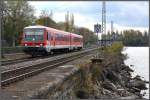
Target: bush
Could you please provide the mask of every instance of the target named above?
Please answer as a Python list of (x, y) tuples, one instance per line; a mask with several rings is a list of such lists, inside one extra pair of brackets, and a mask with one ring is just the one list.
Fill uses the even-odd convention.
[(121, 52), (123, 49), (123, 43), (121, 42), (115, 42), (111, 45), (113, 46), (107, 47), (105, 48), (106, 52), (111, 53), (117, 53), (117, 54), (121, 53)]
[(90, 71), (89, 67), (91, 67), (91, 63), (87, 63), (87, 64), (80, 65), (80, 70), (81, 74), (80, 78), (81, 76), (81, 85), (78, 90), (80, 91), (84, 91), (87, 95), (91, 93), (93, 89), (92, 73), (91, 75)]
[(100, 65), (94, 64), (93, 65), (91, 68), (92, 77), (93, 81), (98, 80), (102, 79), (101, 78), (102, 71), (102, 67)]

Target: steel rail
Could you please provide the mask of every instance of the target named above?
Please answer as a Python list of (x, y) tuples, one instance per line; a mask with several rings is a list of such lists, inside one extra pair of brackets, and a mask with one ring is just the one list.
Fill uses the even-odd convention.
[[(4, 66), (6, 65), (19, 63), (31, 60), (31, 59), (34, 60), (40, 59), (43, 58), (53, 57), (58, 55), (62, 55), (66, 53), (65, 52), (61, 53), (63, 52), (56, 52), (52, 55), (44, 56), (38, 56), (35, 58), (29, 56), (29, 57), (22, 58), (11, 60), (1, 61), (1, 65)], [(84, 50), (85, 50), (85, 48), (81, 49)], [(69, 52), (72, 53), (74, 52)], [(20, 53), (19, 55), (21, 55)], [(15, 54), (14, 56), (16, 56)], [(90, 49), (90, 48), (89, 47), (89, 49)], [(68, 53), (67, 52), (67, 54), (68, 54)], [(22, 55), (23, 55), (23, 54), (22, 53)], [(25, 55), (25, 54), (24, 53), (24, 55)]]
[(1, 73), (1, 86), (9, 85), (10, 84), (17, 81), (22, 80), (30, 76), (32, 76), (42, 72), (45, 70), (46, 70), (58, 67), (60, 65), (73, 60), (79, 58), (83, 56), (89, 52), (94, 50), (96, 49), (91, 49), (87, 50), (78, 52), (76, 52), (73, 54), (62, 57), (46, 62), (31, 66), (22, 67), (11, 70), (8, 70)]
[(45, 56), (39, 56), (35, 58), (31, 57), (27, 57), (13, 60), (1, 61), (1, 65), (3, 66), (11, 64), (15, 64), (28, 61), (32, 60), (30, 59), (35, 60), (43, 58), (54, 57), (55, 56), (65, 54), (63, 53), (59, 53), (57, 54), (56, 52), (56, 54)]

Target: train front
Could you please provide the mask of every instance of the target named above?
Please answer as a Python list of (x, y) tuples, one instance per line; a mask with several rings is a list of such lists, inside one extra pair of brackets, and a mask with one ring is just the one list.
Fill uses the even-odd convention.
[(45, 30), (44, 28), (32, 27), (26, 27), (25, 29), (24, 27), (23, 33), (23, 37), (22, 42), (23, 50), (24, 52), (33, 56), (42, 55), (46, 54), (46, 50), (45, 45), (46, 45), (45, 42), (45, 37), (44, 32), (45, 34)]

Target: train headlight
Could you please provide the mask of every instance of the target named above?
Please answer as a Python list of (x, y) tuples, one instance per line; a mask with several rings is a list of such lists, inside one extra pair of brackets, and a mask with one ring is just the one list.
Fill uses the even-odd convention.
[(27, 44), (24, 45), (27, 46)]
[(43, 44), (40, 44), (40, 46), (43, 46)]

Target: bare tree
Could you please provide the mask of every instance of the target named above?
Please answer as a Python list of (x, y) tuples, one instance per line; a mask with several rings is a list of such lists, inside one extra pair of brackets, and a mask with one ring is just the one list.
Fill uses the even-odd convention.
[(51, 9), (50, 15), (49, 15), (52, 20), (53, 18), (53, 11)]
[(70, 19), (70, 28), (71, 32), (74, 32), (74, 16), (75, 15), (71, 14)]
[[(12, 38), (13, 42), (12, 40), (13, 46), (15, 46), (15, 42), (17, 39), (18, 34), (22, 31), (23, 27), (29, 22), (35, 21), (34, 20), (34, 9), (29, 5), (27, 1), (21, 0), (18, 0), (14, 1), (5, 1), (4, 4), (4, 14), (5, 18), (7, 18), (6, 22), (7, 21), (8, 23), (10, 23)], [(8, 20), (10, 21), (8, 22), (7, 20)], [(5, 31), (4, 33), (6, 33)]]
[(65, 16), (65, 28), (66, 26), (65, 30), (69, 32), (69, 12), (67, 12)]

